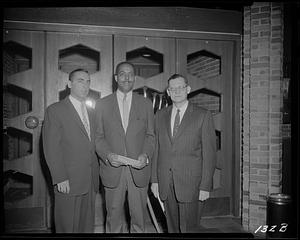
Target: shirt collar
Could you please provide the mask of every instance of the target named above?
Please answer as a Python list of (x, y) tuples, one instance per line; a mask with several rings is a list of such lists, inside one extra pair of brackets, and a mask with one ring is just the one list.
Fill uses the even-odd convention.
[(70, 94), (69, 97), (70, 101), (74, 104), (80, 106), (82, 102), (75, 98)]
[[(124, 99), (123, 98), (125, 94), (118, 89), (117, 89), (116, 93), (118, 98), (120, 99)], [(127, 93), (127, 97), (129, 100), (132, 96), (132, 90)]]
[(179, 108), (176, 107), (174, 103), (173, 106), (172, 110), (174, 111), (178, 111), (176, 110), (179, 109), (181, 113), (185, 112), (186, 108), (187, 109), (189, 101), (186, 101), (183, 106), (182, 106)]

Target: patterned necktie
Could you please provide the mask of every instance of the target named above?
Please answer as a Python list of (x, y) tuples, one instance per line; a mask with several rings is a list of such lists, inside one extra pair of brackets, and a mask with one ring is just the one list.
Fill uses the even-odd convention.
[(173, 137), (175, 137), (179, 127), (180, 123), (180, 111), (178, 108), (177, 111), (175, 118), (173, 129)]
[(125, 92), (123, 99), (123, 125), (125, 132), (126, 132), (128, 124), (129, 108), (128, 98), (127, 100), (126, 97), (127, 99), (127, 95)]
[(88, 120), (87, 115), (86, 107), (84, 102), (82, 102), (81, 105), (82, 121), (86, 131), (88, 134), (89, 140), (90, 138), (90, 131), (89, 124)]

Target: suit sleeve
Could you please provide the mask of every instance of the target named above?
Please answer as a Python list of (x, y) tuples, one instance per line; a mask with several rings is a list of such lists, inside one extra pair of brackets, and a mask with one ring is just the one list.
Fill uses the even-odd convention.
[(201, 182), (200, 185), (200, 190), (211, 191), (212, 188), (213, 176), (216, 164), (216, 141), (215, 130), (213, 122), (212, 115), (208, 110), (205, 115), (202, 127), (202, 145), (203, 169)]
[(96, 151), (98, 155), (105, 164), (106, 164), (106, 161), (108, 154), (112, 152), (106, 140), (105, 135), (103, 117), (103, 104), (100, 102), (102, 101), (97, 101), (96, 106), (95, 116), (96, 122), (96, 128), (95, 141)]
[(43, 141), (43, 148), (45, 156), (46, 161), (48, 165), (52, 178), (53, 183), (54, 185), (69, 179), (66, 171), (64, 162), (63, 157), (61, 141), (62, 138), (61, 133), (62, 135), (61, 125), (57, 117), (53, 108), (48, 108), (45, 113), (42, 135)]
[(145, 139), (142, 153), (146, 153), (151, 161), (151, 158), (152, 160), (155, 144), (154, 125), (154, 114), (152, 105), (150, 101), (150, 100), (146, 102), (147, 114), (147, 126), (146, 135)]
[(151, 163), (151, 183), (158, 183), (157, 174), (157, 168), (158, 154), (159, 150), (158, 137), (159, 132), (158, 131), (158, 116), (156, 113), (155, 118), (155, 123), (154, 127), (155, 131), (155, 147), (153, 157)]

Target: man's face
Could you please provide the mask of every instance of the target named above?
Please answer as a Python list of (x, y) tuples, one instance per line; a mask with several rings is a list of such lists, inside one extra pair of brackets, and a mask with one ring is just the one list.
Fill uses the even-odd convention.
[(89, 92), (90, 82), (90, 77), (88, 73), (82, 71), (78, 71), (73, 74), (71, 81), (68, 82), (68, 85), (71, 90), (71, 95), (80, 101), (81, 101), (85, 100)]
[(183, 102), (187, 100), (187, 96), (190, 91), (190, 86), (187, 85), (184, 79), (185, 78), (179, 77), (169, 81), (169, 85), (167, 90), (168, 94), (171, 98), (174, 103), (179, 103)]
[(125, 64), (120, 65), (115, 76), (115, 79), (118, 84), (118, 89), (123, 92), (126, 93), (132, 90), (134, 86), (135, 79), (134, 70), (132, 66), (128, 64), (124, 63)]

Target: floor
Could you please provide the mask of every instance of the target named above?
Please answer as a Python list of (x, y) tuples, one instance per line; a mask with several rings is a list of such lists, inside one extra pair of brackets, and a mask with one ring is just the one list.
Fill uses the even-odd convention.
[[(230, 217), (222, 217), (217, 218), (216, 217), (212, 218), (205, 218), (201, 220), (201, 228), (198, 233), (245, 233), (245, 232), (242, 227), (234, 218)], [(157, 230), (155, 229), (154, 225), (150, 219), (149, 219), (146, 224), (146, 233), (157, 233)], [(96, 225), (95, 228), (95, 233), (104, 233), (104, 229), (103, 225)], [(161, 227), (160, 225), (160, 229), (162, 229)]]
[[(199, 232), (208, 233), (245, 233), (240, 223), (240, 219), (228, 216), (220, 217), (203, 217), (200, 223), (201, 227), (199, 228)], [(95, 229), (95, 233), (104, 233), (104, 213), (100, 210), (104, 208), (103, 203), (99, 194), (98, 193), (96, 200), (96, 212)], [(146, 233), (166, 232), (165, 223), (159, 219), (157, 219), (158, 231), (155, 227), (154, 221), (152, 219), (149, 210), (146, 223)]]
[[(242, 227), (240, 223), (240, 218), (235, 218), (231, 216), (223, 216), (221, 217), (203, 217), (201, 220), (199, 230), (197, 233), (215, 233), (219, 234), (227, 233), (242, 234), (246, 233)], [(159, 211), (155, 210), (157, 223), (156, 228), (150, 213), (149, 207), (148, 212), (146, 223), (146, 233), (167, 233), (166, 224), (162, 212), (159, 215)], [(105, 215), (103, 211), (104, 209), (103, 199), (102, 199), (100, 194), (97, 194), (96, 199), (95, 210), (96, 208), (95, 224), (94, 233), (104, 233), (105, 231), (104, 223)], [(8, 231), (8, 233), (24, 233), (28, 234), (33, 233), (51, 233), (50, 229), (48, 230), (39, 231), (39, 230), (28, 229), (26, 230), (17, 230), (19, 231), (13, 230), (12, 232)]]

